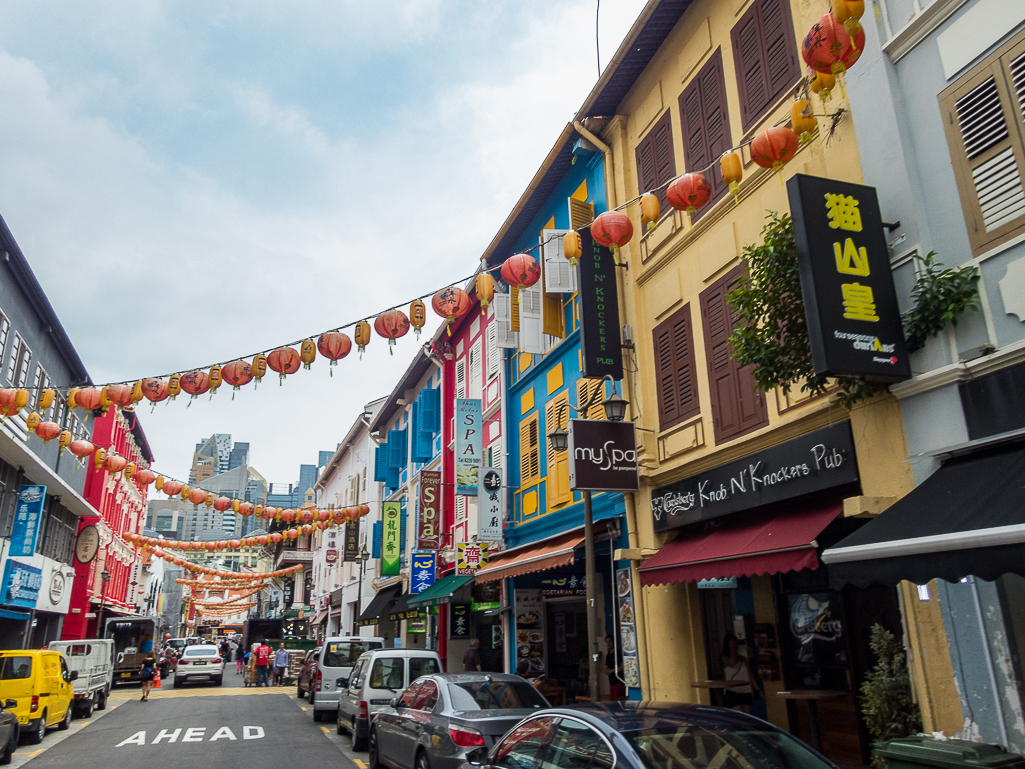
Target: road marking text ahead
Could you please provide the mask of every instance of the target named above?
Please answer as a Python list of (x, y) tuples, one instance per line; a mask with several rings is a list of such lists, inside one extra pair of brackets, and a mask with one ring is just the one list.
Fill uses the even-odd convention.
[[(222, 726), (206, 740), (207, 727), (197, 727), (170, 729), (161, 730), (151, 741), (147, 743), (147, 731), (139, 731), (116, 745), (116, 747), (131, 745), (155, 745), (162, 742), (175, 743), (179, 741), (183, 743), (213, 742), (219, 740), (238, 741), (237, 737), (230, 727)], [(263, 726), (243, 726), (242, 731), (242, 740), (249, 740), (261, 739), (265, 737)]]

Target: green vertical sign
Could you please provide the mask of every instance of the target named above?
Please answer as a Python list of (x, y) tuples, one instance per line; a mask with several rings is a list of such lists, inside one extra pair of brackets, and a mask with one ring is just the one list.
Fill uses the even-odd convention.
[(383, 502), (382, 551), (382, 576), (394, 576), (400, 574), (401, 534), (401, 505), (399, 501)]

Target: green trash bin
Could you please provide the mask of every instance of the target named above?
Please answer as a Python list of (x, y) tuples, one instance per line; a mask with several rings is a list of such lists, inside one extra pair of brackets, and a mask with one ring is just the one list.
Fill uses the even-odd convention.
[(1025, 769), (1025, 758), (1017, 754), (1009, 753), (1001, 746), (960, 740), (938, 740), (925, 736), (913, 736), (875, 744), (875, 754), (885, 760), (888, 769), (922, 769), (926, 767), (942, 769)]

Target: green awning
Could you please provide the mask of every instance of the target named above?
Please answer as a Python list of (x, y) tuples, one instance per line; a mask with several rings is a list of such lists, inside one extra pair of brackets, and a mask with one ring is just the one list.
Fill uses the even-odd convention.
[(474, 579), (473, 575), (467, 576), (459, 576), (453, 573), (444, 577), (421, 593), (410, 597), (408, 604), (410, 608), (419, 608), (448, 603), (453, 593), (461, 587)]

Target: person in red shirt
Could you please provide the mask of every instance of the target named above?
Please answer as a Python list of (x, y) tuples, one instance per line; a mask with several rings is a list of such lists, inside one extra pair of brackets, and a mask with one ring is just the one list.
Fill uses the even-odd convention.
[(256, 660), (255, 662), (257, 674), (257, 686), (269, 686), (269, 678), (270, 660), (272, 653), (272, 649), (264, 643), (261, 643), (255, 651)]

